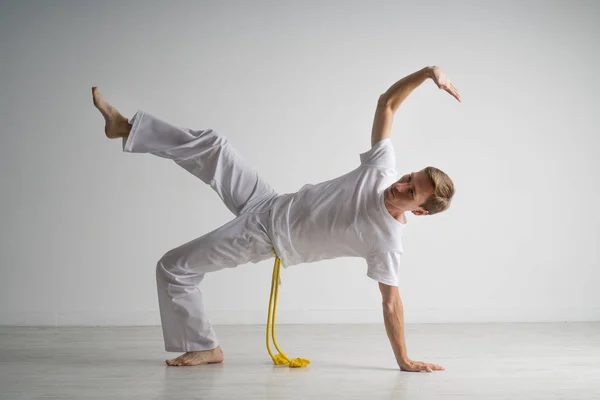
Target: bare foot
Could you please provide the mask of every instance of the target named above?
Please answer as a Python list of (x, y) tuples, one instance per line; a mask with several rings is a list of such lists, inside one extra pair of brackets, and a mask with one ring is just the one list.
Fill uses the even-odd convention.
[(220, 345), (214, 349), (203, 351), (196, 351), (188, 352), (174, 359), (170, 360), (166, 360), (166, 364), (170, 366), (192, 366), (204, 364), (218, 363), (222, 363), (224, 359), (224, 355)]
[(96, 107), (101, 113), (105, 119), (105, 133), (108, 138), (115, 139), (121, 137), (127, 137), (131, 129), (131, 126), (126, 118), (105, 100), (103, 96), (97, 89), (97, 87), (92, 87), (93, 102)]

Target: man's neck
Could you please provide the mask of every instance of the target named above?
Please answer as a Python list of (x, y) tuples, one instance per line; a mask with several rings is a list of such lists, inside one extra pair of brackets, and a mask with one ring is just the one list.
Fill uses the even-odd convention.
[(404, 215), (405, 210), (402, 209), (394, 206), (388, 199), (388, 195), (389, 197), (390, 195), (389, 189), (384, 192), (384, 203), (387, 210), (391, 216), (397, 220), (402, 223), (406, 223), (406, 219)]

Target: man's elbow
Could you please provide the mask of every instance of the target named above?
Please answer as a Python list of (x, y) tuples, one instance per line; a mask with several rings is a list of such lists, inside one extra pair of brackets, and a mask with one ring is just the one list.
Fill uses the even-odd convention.
[(378, 99), (377, 106), (379, 108), (390, 108), (391, 110), (391, 103), (389, 95), (386, 93), (384, 93), (380, 95)]
[(380, 282), (379, 286), (382, 297), (382, 305), (384, 310), (389, 309), (397, 309), (399, 305), (401, 306), (399, 291), (398, 287), (385, 284)]

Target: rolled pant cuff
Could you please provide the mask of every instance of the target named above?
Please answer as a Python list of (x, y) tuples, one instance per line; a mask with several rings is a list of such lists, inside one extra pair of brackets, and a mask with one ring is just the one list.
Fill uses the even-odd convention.
[(132, 152), (136, 134), (139, 128), (139, 125), (144, 115), (144, 111), (138, 110), (133, 117), (127, 121), (132, 125), (130, 132), (128, 136), (123, 138), (122, 140), (123, 152)]
[(219, 343), (215, 343), (214, 345), (205, 346), (199, 345), (192, 345), (184, 347), (169, 346), (165, 346), (165, 351), (170, 352), (182, 352), (203, 351), (212, 350), (219, 346)]

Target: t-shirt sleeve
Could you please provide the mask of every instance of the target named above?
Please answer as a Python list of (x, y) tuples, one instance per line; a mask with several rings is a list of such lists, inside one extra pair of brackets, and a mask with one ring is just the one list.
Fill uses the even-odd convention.
[(387, 138), (378, 142), (368, 151), (360, 154), (361, 166), (371, 166), (392, 169), (396, 170), (396, 157), (391, 138)]
[(367, 265), (367, 276), (376, 281), (392, 286), (398, 286), (399, 282), (399, 272), (402, 256), (402, 252), (398, 251), (391, 251), (389, 252), (372, 254), (366, 257)]

